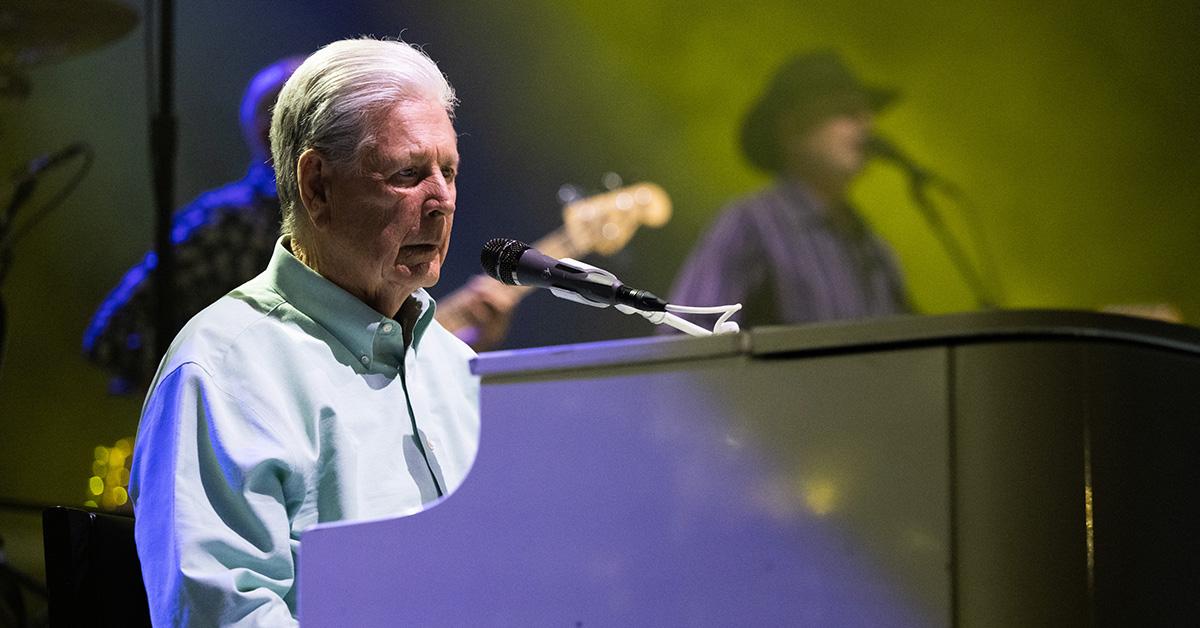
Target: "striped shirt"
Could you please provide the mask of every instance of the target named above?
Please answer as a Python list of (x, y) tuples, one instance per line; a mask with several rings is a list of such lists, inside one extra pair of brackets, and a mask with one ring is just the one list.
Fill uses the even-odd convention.
[(677, 278), (670, 299), (673, 304), (703, 306), (742, 303), (744, 309), (733, 318), (744, 326), (803, 323), (887, 316), (911, 312), (896, 260), (888, 246), (875, 235), (849, 205), (832, 211), (799, 182), (780, 182), (759, 193), (728, 205), (693, 250)]

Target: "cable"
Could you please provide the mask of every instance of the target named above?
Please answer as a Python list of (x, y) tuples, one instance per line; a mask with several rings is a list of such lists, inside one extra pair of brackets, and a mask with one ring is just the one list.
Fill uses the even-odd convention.
[(84, 160), (76, 175), (51, 198), (34, 212), (31, 218), (22, 223), (19, 228), (15, 229), (11, 237), (2, 245), (6, 248), (13, 247), (17, 244), (76, 189), (89, 172), (94, 161), (94, 152), (89, 145), (84, 145), (82, 152)]
[[(613, 306), (619, 311), (626, 314), (637, 314), (657, 325), (665, 324), (693, 336), (705, 336), (737, 333), (741, 330), (737, 323), (727, 320), (743, 306), (739, 303), (725, 306), (704, 307), (684, 306), (668, 304), (665, 311), (651, 311), (639, 310), (623, 304)], [(697, 314), (722, 314), (711, 330), (705, 328), (677, 316), (674, 312)]]
[(997, 305), (990, 296), (979, 275), (971, 264), (963, 249), (948, 230), (943, 219), (931, 202), (926, 192), (925, 180), (917, 177), (910, 177), (910, 191), (915, 203), (936, 237), (941, 243), (951, 261), (967, 284), (979, 307), (986, 309), (994, 309)]
[(943, 193), (957, 203), (965, 219), (968, 235), (975, 248), (980, 267), (980, 278), (984, 283), (983, 287), (988, 291), (990, 302), (994, 305), (1003, 305), (1006, 301), (1005, 291), (985, 236), (976, 204), (954, 184), (938, 176), (930, 182), (940, 188)]
[[(996, 308), (1003, 300), (1002, 287), (988, 248), (974, 206), (954, 183), (918, 164), (886, 137), (875, 134), (869, 137), (865, 146), (869, 154), (890, 161), (901, 169), (908, 177), (911, 197), (954, 265), (968, 285), (979, 306), (987, 309)], [(981, 272), (975, 268), (938, 213), (927, 193), (930, 188), (940, 190), (946, 197), (955, 201), (963, 216), (969, 238), (974, 247)]]
[(707, 307), (684, 306), (671, 304), (666, 305), (668, 312), (675, 312), (695, 314), (721, 314), (713, 327), (712, 334), (731, 333), (737, 333), (741, 330), (737, 323), (729, 320), (733, 315), (741, 309), (742, 305), (738, 303), (730, 305)]

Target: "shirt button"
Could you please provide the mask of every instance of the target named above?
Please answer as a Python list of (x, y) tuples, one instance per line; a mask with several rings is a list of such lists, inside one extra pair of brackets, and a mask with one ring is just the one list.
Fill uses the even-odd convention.
[(391, 333), (393, 329), (393, 325), (390, 323), (386, 323), (382, 326), (382, 330), (384, 334), (389, 334)]
[(369, 363), (369, 357), (366, 355), (362, 355), (360, 359), (363, 365), (364, 364), (365, 365)]

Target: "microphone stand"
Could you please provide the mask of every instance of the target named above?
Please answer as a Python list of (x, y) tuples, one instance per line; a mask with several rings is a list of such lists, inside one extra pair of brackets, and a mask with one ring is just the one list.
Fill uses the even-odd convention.
[(0, 371), (2, 373), (6, 349), (7, 337), (7, 311), (2, 292), (0, 292)]
[[(33, 179), (26, 179), (18, 185), (5, 209), (0, 215), (0, 287), (1, 289), (12, 260), (12, 252), (9, 243), (10, 226), (17, 209), (21, 206), (32, 191)], [(7, 332), (7, 312), (2, 292), (0, 292), (0, 370), (2, 370), (6, 350)]]
[(177, 120), (173, 109), (174, 99), (174, 0), (160, 0), (158, 90), (158, 108), (152, 120), (150, 129), (155, 205), (155, 237), (156, 269), (154, 285), (155, 291), (155, 335), (153, 349), (160, 359), (174, 335), (175, 320), (172, 299), (175, 270), (175, 253), (171, 237), (174, 206), (174, 180), (177, 146)]
[(905, 169), (909, 179), (910, 194), (919, 211), (940, 243), (958, 272), (963, 277), (979, 308), (987, 310), (995, 309), (999, 306), (970, 262), (965, 252), (950, 232), (940, 214), (929, 197), (928, 190), (931, 185), (938, 185), (948, 194), (957, 198), (962, 198), (955, 186), (920, 168), (910, 164), (905, 164)]

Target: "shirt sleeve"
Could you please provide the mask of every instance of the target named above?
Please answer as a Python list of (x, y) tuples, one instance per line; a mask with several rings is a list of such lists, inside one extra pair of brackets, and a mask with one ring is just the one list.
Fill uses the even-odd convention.
[[(746, 303), (748, 296), (761, 285), (765, 276), (764, 270), (765, 262), (759, 252), (761, 247), (754, 233), (754, 225), (742, 207), (736, 206), (723, 212), (706, 234), (699, 241), (682, 266), (671, 292), (670, 302), (674, 304), (701, 307)], [(739, 312), (731, 318), (740, 322), (743, 313)]]
[(188, 362), (162, 378), (146, 401), (136, 442), (131, 477), (131, 493), (136, 508), (135, 537), (154, 625), (184, 626), (295, 626), (295, 572), (298, 538), (291, 528), (287, 495), (298, 488), (302, 497), (303, 482), (286, 460), (289, 444), (277, 436), (254, 410), (219, 388), (202, 367)]

